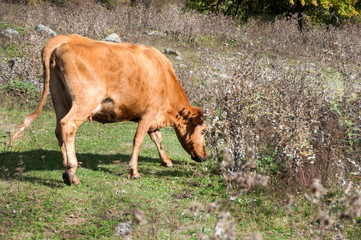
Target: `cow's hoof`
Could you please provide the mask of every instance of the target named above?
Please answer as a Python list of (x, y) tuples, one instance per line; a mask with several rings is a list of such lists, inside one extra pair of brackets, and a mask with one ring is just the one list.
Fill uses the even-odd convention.
[(161, 165), (165, 167), (172, 168), (173, 167), (173, 163), (171, 162), (161, 162)]
[(74, 177), (73, 173), (65, 171), (64, 171), (62, 176), (65, 184), (69, 186), (71, 186), (71, 185), (73, 181)]
[(128, 178), (131, 179), (140, 179), (140, 175), (139, 174), (135, 175), (132, 175), (128, 174)]
[(131, 179), (140, 179), (140, 176), (137, 170), (135, 173), (134, 169), (131, 169), (131, 167), (128, 171), (128, 178)]
[(79, 178), (75, 175), (73, 180), (73, 184), (78, 185), (80, 185), (81, 182), (80, 182)]
[(138, 174), (136, 175), (134, 175), (130, 178), (135, 179), (140, 179), (140, 175)]
[(62, 176), (65, 184), (69, 186), (71, 186), (72, 183), (76, 185), (79, 185), (80, 183), (80, 181), (77, 176), (75, 176), (72, 172), (66, 171), (64, 171)]

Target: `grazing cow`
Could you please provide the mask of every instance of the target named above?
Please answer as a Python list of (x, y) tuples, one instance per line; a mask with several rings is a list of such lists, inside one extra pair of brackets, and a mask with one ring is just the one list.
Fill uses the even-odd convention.
[(42, 57), (44, 72), (44, 86), (42, 98), (36, 110), (24, 119), (21, 125), (14, 130), (8, 144), (12, 144), (15, 139), (21, 138), (24, 132), (40, 113), (46, 100), (50, 88), (53, 103), (56, 114), (56, 128), (55, 133), (62, 152), (64, 169), (63, 180), (68, 185), (81, 183), (76, 175), (77, 163), (74, 145), (75, 133), (79, 126), (88, 118), (103, 123), (130, 121), (138, 122), (137, 130), (134, 138), (132, 154), (128, 169), (128, 178), (139, 178), (138, 167), (138, 154), (146, 133), (150, 135), (158, 150), (161, 163), (170, 168), (172, 163), (162, 145), (162, 138), (159, 128), (169, 126), (173, 127), (180, 142), (183, 147), (195, 161), (202, 162), (206, 160), (205, 139), (206, 124), (203, 120), (201, 109), (191, 106), (182, 88), (179, 83), (169, 60), (162, 54), (152, 47), (142, 46), (125, 43), (111, 43), (91, 40), (77, 35), (63, 36), (59, 35), (49, 40), (43, 50)]

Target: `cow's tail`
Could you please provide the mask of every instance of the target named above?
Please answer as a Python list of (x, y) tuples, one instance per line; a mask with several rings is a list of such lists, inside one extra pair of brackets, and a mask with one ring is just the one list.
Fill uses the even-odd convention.
[(25, 131), (30, 125), (38, 116), (41, 112), (44, 105), (46, 101), (47, 96), (49, 92), (50, 78), (50, 67), (51, 57), (54, 50), (67, 41), (68, 37), (59, 35), (49, 40), (49, 41), (44, 48), (42, 52), (42, 57), (44, 77), (44, 83), (42, 96), (39, 104), (35, 111), (27, 116), (23, 121), (21, 125), (14, 128), (11, 132), (11, 137), (7, 143), (7, 145), (13, 145), (14, 141), (21, 139)]

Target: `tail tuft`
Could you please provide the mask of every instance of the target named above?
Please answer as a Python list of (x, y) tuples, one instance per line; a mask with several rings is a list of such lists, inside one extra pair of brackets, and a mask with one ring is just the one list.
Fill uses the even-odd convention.
[(26, 128), (23, 124), (15, 128), (11, 131), (11, 138), (7, 141), (6, 145), (8, 146), (12, 146), (13, 148), (14, 144), (14, 141), (16, 141), (22, 138), (26, 129)]
[(23, 136), (25, 131), (36, 118), (38, 114), (35, 113), (31, 114), (24, 119), (21, 125), (14, 128), (11, 132), (11, 136), (9, 140), (8, 140), (6, 144), (9, 146), (14, 146), (14, 141), (20, 140)]

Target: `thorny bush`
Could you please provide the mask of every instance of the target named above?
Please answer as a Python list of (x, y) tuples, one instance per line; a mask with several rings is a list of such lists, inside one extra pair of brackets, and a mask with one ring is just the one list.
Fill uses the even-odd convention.
[[(325, 183), (329, 184), (334, 181), (344, 181), (347, 173), (360, 174), (360, 167), (357, 159), (361, 136), (359, 127), (361, 123), (358, 106), (361, 106), (361, 100), (358, 96), (359, 92), (350, 84), (335, 96), (324, 75), (320, 70), (297, 67), (290, 68), (280, 60), (265, 69), (262, 60), (250, 60), (240, 65), (233, 78), (225, 81), (220, 81), (216, 86), (209, 89), (208, 103), (209, 127), (208, 143), (211, 147), (213, 156), (219, 156), (221, 149), (226, 146), (230, 149), (236, 162), (250, 159), (256, 157), (258, 162), (263, 162), (262, 156), (271, 156), (273, 162), (276, 166), (278, 177), (289, 184), (303, 188), (310, 185), (313, 178), (320, 178)], [(344, 73), (344, 82), (348, 81), (347, 73)]]
[(293, 195), (289, 195), (287, 201), (287, 205), (285, 206), (285, 210), (288, 214), (291, 223), (300, 236), (308, 235), (312, 239), (345, 239), (342, 235), (344, 231), (344, 224), (348, 221), (357, 222), (357, 217), (361, 217), (361, 197), (360, 186), (350, 183), (345, 187), (341, 196), (336, 198), (326, 200), (325, 202), (323, 198), (327, 197), (328, 191), (322, 184), (319, 179), (314, 179), (310, 187), (310, 195), (305, 194), (305, 198), (313, 205), (313, 215), (312, 217), (313, 221), (309, 223), (309, 227), (306, 233), (304, 229), (298, 229), (296, 226), (295, 221), (297, 213), (293, 212), (293, 207), (297, 203)]

